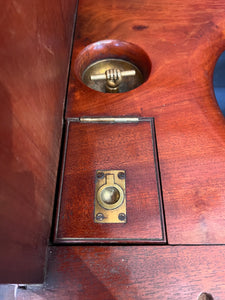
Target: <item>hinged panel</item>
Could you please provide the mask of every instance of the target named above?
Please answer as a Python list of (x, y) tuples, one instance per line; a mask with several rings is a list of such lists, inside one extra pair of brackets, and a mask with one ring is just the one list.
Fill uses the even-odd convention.
[[(97, 123), (95, 117), (95, 122), (81, 122), (77, 119), (68, 121), (62, 170), (57, 211), (57, 216), (54, 240), (57, 243), (97, 242), (148, 243), (162, 243), (166, 241), (165, 232), (157, 154), (153, 119), (142, 119), (137, 122), (126, 123), (122, 122), (108, 123)], [(119, 212), (124, 215), (126, 213), (124, 222), (114, 223), (108, 223), (96, 222), (95, 215), (96, 177), (99, 170), (122, 170), (126, 179), (126, 210)], [(114, 175), (106, 179), (111, 182)], [(115, 184), (122, 185), (119, 179)]]

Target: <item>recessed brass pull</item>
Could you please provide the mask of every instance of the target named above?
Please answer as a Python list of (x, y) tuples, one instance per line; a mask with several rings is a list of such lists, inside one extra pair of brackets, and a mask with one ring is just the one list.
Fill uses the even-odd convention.
[(96, 181), (95, 204), (95, 210), (94, 214), (96, 223), (126, 223), (126, 204), (125, 181), (125, 170), (110, 170), (108, 171), (97, 171), (96, 176)]

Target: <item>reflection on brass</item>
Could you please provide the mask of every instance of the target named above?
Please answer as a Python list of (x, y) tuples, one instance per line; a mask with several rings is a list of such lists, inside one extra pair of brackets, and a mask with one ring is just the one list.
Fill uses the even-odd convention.
[(101, 92), (110, 93), (119, 93), (128, 91), (133, 89), (137, 87), (143, 83), (144, 79), (142, 74), (138, 68), (134, 65), (131, 62), (119, 59), (113, 59), (112, 58), (108, 59), (100, 60), (88, 66), (83, 73), (82, 78), (83, 82), (89, 87), (93, 89)]
[(96, 223), (126, 223), (126, 201), (125, 178), (125, 170), (98, 170), (96, 173), (96, 182), (95, 199), (94, 218)]

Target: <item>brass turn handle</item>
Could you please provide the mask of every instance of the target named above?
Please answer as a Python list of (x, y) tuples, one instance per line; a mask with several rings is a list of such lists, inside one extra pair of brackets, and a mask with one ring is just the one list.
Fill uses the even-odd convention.
[(108, 70), (103, 74), (95, 74), (90, 76), (90, 79), (93, 80), (104, 80), (108, 79), (107, 73), (108, 74), (110, 74), (110, 77), (113, 78), (113, 77), (115, 78), (120, 71), (121, 76), (124, 77), (130, 76), (134, 76), (136, 75), (136, 71), (134, 70), (121, 71), (117, 69), (110, 69)]
[(118, 92), (118, 89), (123, 77), (134, 76), (136, 75), (136, 71), (134, 70), (121, 71), (118, 69), (107, 69), (104, 74), (99, 74), (91, 75), (90, 78), (92, 80), (106, 80), (106, 90), (109, 92)]

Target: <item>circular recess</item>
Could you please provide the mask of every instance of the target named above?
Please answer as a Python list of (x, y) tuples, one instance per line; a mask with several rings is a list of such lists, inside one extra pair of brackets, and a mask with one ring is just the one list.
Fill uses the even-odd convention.
[(82, 50), (75, 61), (75, 73), (78, 78), (91, 89), (101, 92), (108, 93), (122, 93), (136, 88), (146, 81), (149, 77), (151, 68), (151, 63), (148, 56), (141, 48), (134, 44), (117, 40), (104, 40), (91, 44)]
[(110, 186), (104, 185), (100, 187), (97, 193), (97, 198), (98, 202), (100, 205), (102, 207), (109, 210), (117, 208), (123, 203), (124, 198), (124, 194), (122, 189), (119, 185), (115, 184), (112, 186)]
[(198, 298), (198, 300), (213, 300), (213, 298), (211, 294), (204, 292), (203, 293), (202, 292)]
[(218, 104), (224, 116), (225, 116), (225, 50), (219, 57), (215, 66), (213, 77), (213, 84), (215, 96)]
[(119, 199), (120, 198), (120, 194), (117, 188), (113, 187), (107, 187), (103, 189), (101, 193), (101, 198), (104, 203), (108, 204), (112, 204), (116, 203)]

